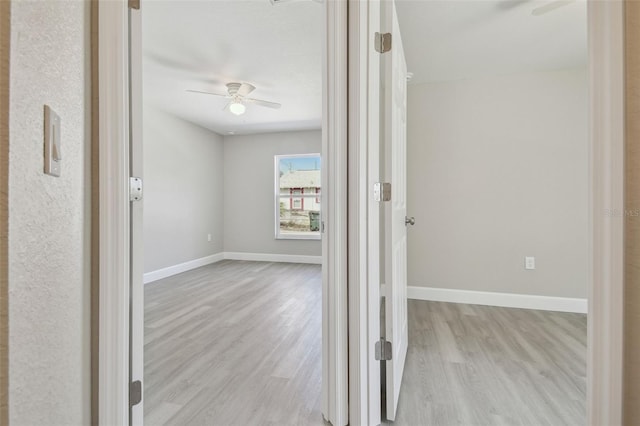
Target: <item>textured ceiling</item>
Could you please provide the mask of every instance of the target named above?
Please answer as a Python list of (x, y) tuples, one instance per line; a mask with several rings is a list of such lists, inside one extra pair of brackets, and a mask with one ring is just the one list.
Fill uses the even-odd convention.
[(445, 1), (425, 0), (396, 0), (398, 16), (409, 71), (414, 74), (411, 84), (439, 81), (455, 80), (502, 74), (580, 67), (587, 64), (587, 40), (586, 1), (580, 0), (539, 16), (533, 16), (531, 10), (551, 2), (535, 0), (449, 0)]
[[(143, 72), (145, 101), (160, 109), (222, 134), (240, 134), (320, 128), (322, 97), (322, 32), (323, 4), (309, 0), (289, 1), (273, 6), (269, 0), (171, 0), (145, 0), (143, 4)], [(501, 74), (570, 68), (585, 66), (587, 58), (586, 1), (580, 0), (540, 16), (532, 16), (531, 10), (550, 2), (535, 0), (396, 0), (399, 20), (409, 70), (415, 74), (410, 84), (473, 78)], [(223, 109), (227, 99), (185, 92), (189, 89), (226, 93), (225, 84), (232, 81), (247, 82), (257, 86), (251, 97), (282, 103), (280, 111), (249, 105), (244, 115), (236, 116)]]

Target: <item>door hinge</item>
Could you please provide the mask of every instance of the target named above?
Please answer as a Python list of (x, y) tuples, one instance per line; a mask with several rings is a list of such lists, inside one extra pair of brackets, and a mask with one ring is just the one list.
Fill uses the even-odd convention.
[(392, 46), (392, 33), (383, 33), (375, 32), (375, 50), (380, 53), (385, 53), (390, 51)]
[(140, 0), (128, 0), (128, 6), (130, 9), (134, 9), (139, 10), (140, 8)]
[(139, 380), (135, 381), (130, 383), (130, 393), (129, 398), (130, 402), (130, 406), (134, 406), (138, 404), (142, 401), (142, 382)]
[(391, 183), (376, 182), (374, 185), (374, 201), (381, 202), (386, 202), (391, 200)]
[(392, 343), (384, 339), (386, 338), (381, 338), (375, 345), (375, 359), (382, 361), (392, 360)]
[(142, 200), (143, 194), (143, 186), (142, 179), (137, 177), (130, 177), (130, 186), (129, 190), (130, 194), (130, 202), (138, 201)]

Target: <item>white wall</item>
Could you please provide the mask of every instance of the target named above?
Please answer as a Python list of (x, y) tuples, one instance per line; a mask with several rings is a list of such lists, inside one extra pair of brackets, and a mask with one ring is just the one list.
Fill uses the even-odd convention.
[(292, 132), (239, 136), (225, 136), (224, 160), (225, 168), (224, 239), (225, 252), (263, 253), (293, 255), (321, 256), (321, 242), (317, 240), (275, 240), (274, 155), (281, 154), (296, 154), (317, 153), (321, 152), (321, 130), (314, 131)]
[[(163, 112), (145, 103), (143, 122), (144, 156), (144, 240), (145, 274), (223, 252), (280, 255), (321, 256), (321, 243), (317, 240), (276, 240), (274, 236), (274, 155), (321, 152), (321, 131), (286, 132), (243, 136), (222, 136)], [(206, 241), (210, 232), (213, 241)]]
[[(11, 67), (9, 205), (9, 410), (11, 425), (86, 425), (90, 423), (90, 347), (89, 206), (89, 115), (89, 2), (73, 1), (13, 1), (11, 7)], [(43, 174), (43, 104), (49, 104), (61, 117), (62, 171), (59, 179)]]
[[(408, 215), (416, 217), (417, 224), (408, 231), (408, 285), (444, 288), (582, 298), (586, 297), (588, 261), (588, 197), (587, 70), (578, 69), (409, 86), (408, 113)], [(524, 256), (536, 256), (536, 270), (524, 270)]]
[[(155, 109), (146, 103), (143, 109), (144, 170), (144, 234), (145, 272), (153, 271), (223, 252), (223, 189), (224, 171), (223, 138), (218, 134)], [(207, 239), (209, 233), (212, 237), (210, 243)]]

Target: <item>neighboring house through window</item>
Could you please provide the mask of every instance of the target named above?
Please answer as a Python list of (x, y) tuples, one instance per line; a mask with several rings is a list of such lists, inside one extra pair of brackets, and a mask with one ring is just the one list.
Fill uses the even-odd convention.
[(303, 188), (290, 188), (290, 192), (291, 196), (290, 201), (290, 206), (291, 210), (304, 210), (304, 202), (303, 198), (299, 197), (294, 197), (300, 195), (301, 195), (305, 192)]
[(320, 239), (321, 185), (320, 154), (299, 154), (297, 155), (275, 155), (275, 177), (276, 185), (275, 198), (276, 210), (275, 214), (276, 220), (275, 235), (277, 239)]

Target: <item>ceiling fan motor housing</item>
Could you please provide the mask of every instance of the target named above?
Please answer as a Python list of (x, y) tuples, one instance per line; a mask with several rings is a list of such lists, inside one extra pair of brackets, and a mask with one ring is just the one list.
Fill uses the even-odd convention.
[(241, 85), (241, 83), (233, 82), (229, 83), (225, 85), (227, 86), (229, 95), (233, 96), (237, 95), (238, 92)]

